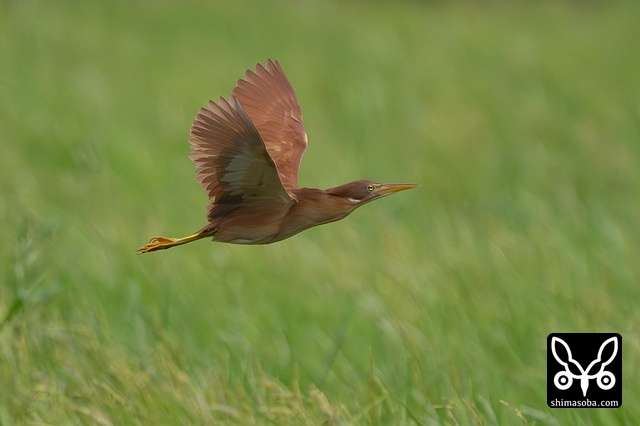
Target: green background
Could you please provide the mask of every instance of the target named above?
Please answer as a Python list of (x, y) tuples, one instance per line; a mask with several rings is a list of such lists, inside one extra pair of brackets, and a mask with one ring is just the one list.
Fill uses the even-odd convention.
[[(640, 424), (640, 333), (640, 6), (635, 2), (322, 2), (23, 1), (0, 1), (0, 425), (89, 424)], [(154, 235), (185, 236), (205, 225), (206, 197), (195, 182), (187, 140), (192, 117), (207, 100), (228, 95), (245, 70), (271, 57), (281, 62), (299, 96), (310, 141), (299, 177), (302, 186), (326, 188), (357, 179), (421, 183), (423, 187), (365, 206), (343, 221), (313, 229), (271, 246), (235, 246), (202, 241), (166, 251), (136, 257), (134, 250)], [(550, 410), (546, 405), (546, 336), (552, 332), (606, 332), (619, 332), (623, 338), (623, 408)]]

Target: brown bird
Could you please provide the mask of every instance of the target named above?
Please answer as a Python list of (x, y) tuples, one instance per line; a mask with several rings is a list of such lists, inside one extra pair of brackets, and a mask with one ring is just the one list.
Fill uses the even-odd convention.
[(241, 244), (268, 244), (283, 240), (309, 228), (342, 219), (360, 206), (387, 195), (419, 186), (414, 184), (385, 184), (367, 180), (360, 180), (325, 190), (298, 187), (298, 172), (300, 162), (307, 144), (307, 136), (303, 126), (301, 110), (293, 89), (278, 62), (268, 60), (265, 66), (258, 64), (255, 71), (246, 71), (244, 80), (239, 80), (228, 101), (220, 96), (218, 103), (208, 101), (208, 108), (201, 108), (192, 124), (189, 141), (192, 151), (189, 156), (196, 166), (196, 178), (210, 199), (207, 216), (209, 223), (194, 234), (183, 238), (154, 237), (148, 244), (138, 249), (140, 253), (166, 249), (208, 237), (214, 241)]

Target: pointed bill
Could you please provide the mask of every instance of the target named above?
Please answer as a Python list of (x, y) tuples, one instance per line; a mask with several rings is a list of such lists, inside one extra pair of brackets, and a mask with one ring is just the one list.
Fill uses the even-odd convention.
[(378, 191), (382, 195), (386, 195), (415, 188), (419, 187), (422, 185), (414, 184), (382, 184)]

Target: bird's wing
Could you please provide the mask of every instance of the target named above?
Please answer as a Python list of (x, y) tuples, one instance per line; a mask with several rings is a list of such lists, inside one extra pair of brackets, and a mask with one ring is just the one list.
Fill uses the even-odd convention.
[(289, 193), (298, 186), (298, 174), (300, 162), (307, 145), (307, 136), (303, 126), (301, 109), (293, 89), (280, 65), (276, 62), (268, 60), (265, 66), (258, 64), (255, 71), (246, 71), (244, 80), (239, 80), (231, 95), (236, 97), (259, 132), (270, 155), (276, 165), (282, 184)]
[(217, 105), (210, 100), (207, 108), (201, 108), (192, 124), (189, 142), (193, 151), (188, 155), (196, 166), (196, 179), (210, 198), (209, 218), (213, 219), (220, 214), (226, 212), (241, 203), (259, 200), (268, 200), (291, 204), (292, 200), (282, 184), (274, 162), (267, 151), (259, 133), (235, 97), (231, 96), (228, 101), (221, 97)]

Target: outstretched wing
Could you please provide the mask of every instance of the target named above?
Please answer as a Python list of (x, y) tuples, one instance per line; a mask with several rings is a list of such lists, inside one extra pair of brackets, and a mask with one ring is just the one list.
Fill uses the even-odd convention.
[(238, 100), (257, 129), (265, 145), (268, 152), (275, 163), (284, 188), (288, 191), (298, 187), (298, 174), (300, 162), (307, 145), (307, 136), (303, 126), (301, 109), (293, 89), (280, 65), (276, 62), (268, 60), (265, 66), (258, 64), (255, 71), (246, 71), (244, 80), (239, 80), (236, 87), (232, 93)]
[(209, 221), (227, 213), (241, 203), (262, 200), (290, 203), (292, 200), (280, 181), (275, 163), (270, 156), (260, 135), (236, 98), (232, 95), (227, 102), (224, 98), (219, 98), (218, 105), (209, 100), (208, 108), (201, 108), (192, 124), (189, 142), (193, 151), (188, 155), (196, 165), (196, 179), (207, 194), (211, 202), (208, 213)]

